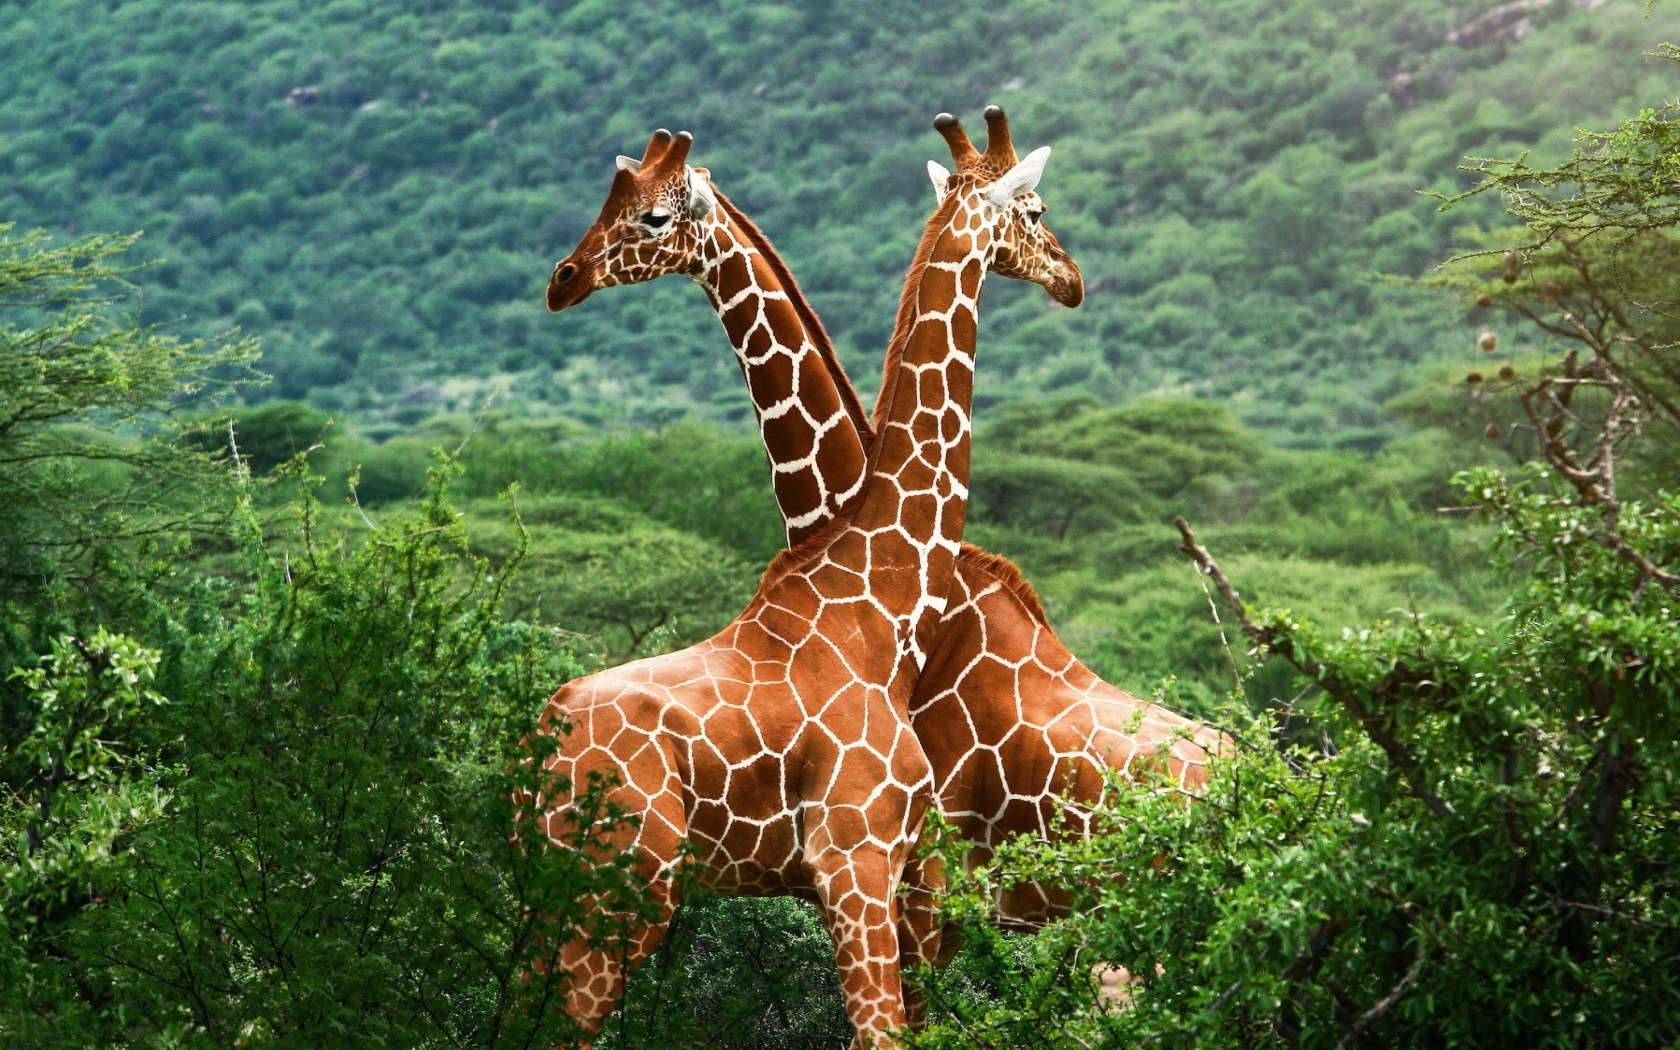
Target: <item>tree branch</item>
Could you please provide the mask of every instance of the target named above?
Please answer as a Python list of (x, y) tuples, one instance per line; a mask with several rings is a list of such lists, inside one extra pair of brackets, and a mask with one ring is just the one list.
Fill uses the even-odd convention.
[(1280, 1006), (1273, 1023), (1273, 1031), (1287, 1046), (1298, 1047), (1302, 1033), (1300, 1013), (1300, 996), (1297, 986), (1316, 977), (1328, 958), (1336, 943), (1347, 927), (1346, 919), (1330, 918), (1323, 921), (1313, 930), (1305, 947), (1297, 954), (1284, 976), (1289, 990)]
[[(1454, 815), (1450, 806), (1429, 788), (1422, 768), (1409, 749), (1378, 716), (1367, 707), (1354, 685), (1297, 648), (1291, 637), (1256, 622), (1242, 604), (1240, 596), (1209, 551), (1198, 542), (1186, 519), (1177, 516), (1173, 521), (1182, 536), (1181, 548), (1210, 580), (1247, 635), (1259, 646), (1267, 647), (1313, 679), (1354, 717), (1366, 734), (1382, 750), (1396, 770), (1404, 777), (1411, 791), (1432, 813), (1444, 820)], [(1422, 684), (1432, 677), (1400, 664), (1396, 666), (1372, 690), (1379, 695), (1392, 695), (1404, 686)]]
[(1357, 1019), (1337, 1045), (1336, 1050), (1349, 1050), (1364, 1034), (1368, 1028), (1383, 1016), (1408, 993), (1419, 977), (1427, 959), (1425, 951), (1421, 947), (1413, 965), (1388, 994)]

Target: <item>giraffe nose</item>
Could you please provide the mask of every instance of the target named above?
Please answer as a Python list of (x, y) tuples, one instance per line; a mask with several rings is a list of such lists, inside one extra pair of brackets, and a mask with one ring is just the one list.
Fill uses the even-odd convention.
[(548, 309), (552, 312), (558, 312), (578, 304), (590, 295), (593, 290), (594, 280), (577, 264), (563, 261), (557, 265), (546, 290), (545, 298)]
[(1066, 307), (1077, 307), (1082, 302), (1084, 293), (1082, 275), (1077, 265), (1069, 258), (1064, 258), (1052, 285), (1047, 289), (1052, 297)]

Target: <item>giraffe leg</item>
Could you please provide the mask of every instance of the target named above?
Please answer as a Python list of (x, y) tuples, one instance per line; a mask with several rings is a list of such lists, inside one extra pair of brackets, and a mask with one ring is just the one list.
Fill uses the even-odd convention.
[(897, 907), (893, 897), (902, 860), (881, 849), (866, 847), (847, 853), (831, 850), (806, 861), (815, 883), (821, 917), (835, 947), (840, 986), (854, 1031), (853, 1050), (888, 1050), (899, 1045), (890, 1032), (907, 1024), (902, 995)]
[[(669, 741), (643, 730), (658, 746), (641, 749), (625, 760), (594, 744), (600, 726), (626, 734), (621, 725), (646, 726), (655, 718), (626, 701), (620, 707), (591, 712), (565, 743), (577, 750), (563, 754), (555, 769), (570, 785), (609, 782), (608, 799), (638, 819), (620, 824), (590, 841), (589, 847), (598, 862), (631, 853), (648, 892), (652, 915), (605, 912), (591, 901), (580, 912), (594, 917), (588, 928), (573, 935), (543, 969), (556, 969), (566, 979), (560, 991), (566, 1014), (582, 1028), (581, 1050), (587, 1050), (621, 1000), (628, 976), (663, 940), (680, 894), (677, 874), (688, 824), (682, 796), (670, 771), (676, 764)], [(559, 841), (578, 833), (568, 822), (577, 819), (562, 805), (549, 813), (549, 836)]]
[(591, 945), (588, 937), (575, 937), (560, 950), (558, 964), (567, 979), (564, 995), (564, 1011), (582, 1029), (582, 1041), (561, 1043), (555, 1050), (588, 1050), (622, 999), (627, 978), (653, 951), (664, 938), (677, 901), (674, 879), (664, 878), (649, 886), (657, 907), (657, 918), (638, 929), (620, 945), (606, 947)]
[[(937, 898), (944, 888), (942, 861), (935, 857), (916, 859), (906, 866), (904, 886), (899, 895), (899, 929), (901, 974), (925, 965), (943, 969), (955, 953), (959, 940), (954, 931), (945, 930), (938, 911)], [(912, 981), (903, 985), (903, 1000), (909, 1027), (920, 1032), (926, 1025), (926, 998)]]

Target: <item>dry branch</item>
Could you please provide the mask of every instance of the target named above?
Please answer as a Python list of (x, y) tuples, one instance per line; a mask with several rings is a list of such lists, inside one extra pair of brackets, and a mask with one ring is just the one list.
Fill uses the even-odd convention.
[(1421, 949), (1414, 964), (1387, 995), (1357, 1019), (1337, 1045), (1336, 1050), (1349, 1050), (1377, 1020), (1384, 1015), (1406, 995), (1419, 977), (1426, 962), (1426, 955)]
[[(1428, 787), (1424, 771), (1407, 746), (1393, 732), (1386, 721), (1371, 711), (1352, 684), (1299, 649), (1291, 636), (1256, 622), (1241, 602), (1240, 596), (1209, 551), (1199, 543), (1185, 518), (1177, 517), (1173, 520), (1182, 537), (1181, 549), (1194, 560), (1201, 571), (1208, 577), (1245, 632), (1257, 645), (1269, 649), (1315, 680), (1325, 692), (1345, 708), (1406, 781), (1412, 793), (1440, 819), (1452, 817), (1452, 808)], [(1378, 696), (1394, 696), (1401, 688), (1433, 681), (1432, 677), (1399, 663), (1371, 689)]]

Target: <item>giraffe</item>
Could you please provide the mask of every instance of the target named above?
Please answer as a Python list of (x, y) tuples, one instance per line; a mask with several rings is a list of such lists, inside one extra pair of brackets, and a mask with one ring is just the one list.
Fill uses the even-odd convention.
[[(1083, 297), (1079, 271), (1042, 223), (1037, 187), (1049, 149), (1016, 161), (1005, 130), (995, 147), (958, 172), (923, 234), (902, 296), (861, 490), (845, 513), (773, 561), (747, 609), (715, 637), (682, 651), (614, 668), (564, 685), (546, 705), (539, 726), (557, 745), (548, 767), (571, 785), (608, 779), (613, 800), (636, 820), (609, 844), (632, 852), (653, 889), (661, 913), (623, 954), (602, 951), (579, 939), (561, 946), (557, 962), (571, 976), (566, 1009), (593, 1035), (619, 997), (625, 975), (662, 937), (676, 899), (675, 872), (686, 847), (699, 879), (715, 891), (742, 894), (788, 893), (814, 900), (835, 947), (839, 980), (858, 1047), (889, 1046), (907, 1019), (901, 990), (898, 888), (932, 795), (932, 769), (908, 717), (911, 693), (947, 607), (966, 509), (971, 399), (979, 294), (987, 271), (1038, 283), (1056, 300), (1073, 306)], [(602, 214), (635, 215), (645, 234), (632, 244), (587, 246), (610, 270), (652, 276), (669, 271), (675, 256), (660, 251), (679, 214), (700, 215), (714, 207), (685, 172), (691, 138), (679, 134), (633, 171), (620, 169)], [(550, 838), (565, 835), (567, 797), (537, 799)], [(935, 126), (966, 141), (955, 119), (942, 113)]]
[[(1001, 840), (1020, 834), (1047, 835), (1083, 831), (1083, 808), (1099, 802), (1106, 787), (1105, 768), (1135, 780), (1146, 770), (1165, 773), (1173, 787), (1191, 794), (1206, 784), (1207, 755), (1224, 743), (1218, 735), (1108, 684), (1079, 662), (1055, 636), (1030, 586), (1010, 562), (965, 544), (959, 555), (953, 597), (911, 701), (912, 725), (934, 770), (937, 806), (983, 861)], [(599, 288), (635, 283), (668, 272), (686, 273), (703, 287), (733, 345), (759, 423), (790, 544), (798, 544), (843, 513), (846, 496), (859, 490), (874, 432), (818, 318), (764, 234), (714, 184), (704, 167), (665, 174), (667, 198), (703, 202), (686, 212), (666, 207), (675, 224), (662, 246), (668, 262), (655, 268), (638, 264), (634, 250), (612, 257), (608, 246), (638, 244), (642, 216), (606, 207), (574, 252), (556, 265), (547, 293), (550, 310), (567, 310)], [(947, 961), (956, 944), (937, 927), (932, 898), (938, 874), (914, 862), (907, 878), (905, 963)], [(1033, 926), (1057, 914), (1063, 903), (1040, 886), (1011, 887), (998, 901), (1000, 918), (1009, 925)], [(618, 167), (635, 173), (670, 142), (662, 130), (649, 143), (643, 161), (620, 156)], [(942, 165), (928, 163), (936, 194), (942, 199), (951, 175)], [(1069, 812), (1076, 826), (1057, 826), (1057, 816)], [(910, 1002), (912, 1022), (920, 1021), (920, 1002)], [(1063, 799), (1082, 804), (1063, 812)]]
[[(690, 275), (702, 285), (730, 336), (751, 393), (763, 443), (772, 453), (772, 483), (791, 548), (809, 539), (840, 514), (863, 489), (866, 451), (860, 435), (874, 433), (852, 386), (829, 378), (842, 369), (825, 332), (761, 233), (711, 185), (707, 169), (682, 166), (660, 169), (662, 184), (653, 185), (654, 160), (674, 147), (671, 132), (660, 128), (650, 140), (641, 160), (618, 156), (617, 169), (636, 177), (646, 211), (623, 207), (626, 202), (613, 195), (572, 253), (556, 265), (546, 295), (548, 309), (556, 313), (578, 304), (598, 288), (640, 283), (672, 272)], [(620, 194), (621, 177), (615, 176), (613, 194)], [(681, 149), (687, 149), (692, 139), (683, 132)], [(838, 488), (827, 481), (844, 478)]]

